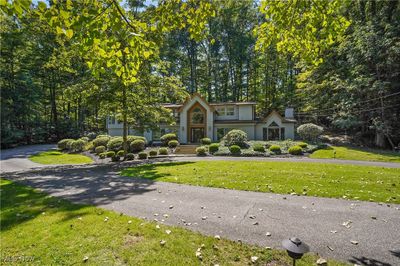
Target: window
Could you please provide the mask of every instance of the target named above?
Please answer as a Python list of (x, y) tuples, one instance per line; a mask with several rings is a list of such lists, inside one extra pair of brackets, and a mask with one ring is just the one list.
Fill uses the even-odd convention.
[(285, 138), (285, 128), (281, 127), (283, 128), (280, 128), (281, 132), (281, 140), (284, 140)]
[(232, 129), (226, 128), (217, 128), (217, 139), (220, 140)]
[(222, 107), (217, 107), (216, 110), (217, 112), (217, 116), (234, 116), (235, 114), (235, 108), (232, 106), (224, 106)]
[(226, 115), (229, 116), (234, 116), (234, 107), (226, 107)]
[(217, 107), (216, 110), (217, 112), (217, 116), (225, 116), (225, 107)]
[(198, 107), (197, 107), (192, 111), (191, 116), (191, 120), (192, 124), (203, 124), (204, 122), (204, 114), (202, 110)]
[(153, 130), (152, 133), (152, 139), (153, 141), (160, 140), (161, 134), (160, 130)]
[(115, 124), (115, 116), (110, 116), (109, 119), (109, 124)]

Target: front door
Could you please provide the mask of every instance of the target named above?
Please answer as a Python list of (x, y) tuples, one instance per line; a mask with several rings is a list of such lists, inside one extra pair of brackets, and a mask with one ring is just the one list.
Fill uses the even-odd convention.
[(201, 139), (205, 137), (204, 132), (204, 128), (200, 127), (202, 128), (191, 128), (191, 137), (190, 141), (193, 143), (200, 143)]

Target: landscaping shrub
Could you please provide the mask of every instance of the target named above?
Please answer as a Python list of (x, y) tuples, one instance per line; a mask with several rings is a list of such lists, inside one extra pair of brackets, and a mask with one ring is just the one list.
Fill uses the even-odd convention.
[(219, 150), (219, 143), (213, 143), (209, 145), (209, 151), (212, 155), (213, 154)]
[(105, 159), (107, 155), (104, 151), (103, 153), (100, 153), (99, 156), (100, 159)]
[(281, 153), (281, 149), (280, 146), (276, 145), (271, 145), (269, 148), (270, 151), (274, 153), (279, 154)]
[(265, 152), (265, 147), (261, 144), (254, 144), (253, 146), (253, 150), (257, 152)]
[(202, 138), (201, 140), (201, 144), (204, 145), (210, 145), (211, 143), (211, 139), (209, 138)]
[(87, 134), (87, 137), (90, 141), (95, 139), (97, 136), (97, 134), (93, 132), (91, 132)]
[(138, 154), (138, 158), (141, 159), (147, 159), (148, 155), (146, 152), (141, 152)]
[(89, 142), (89, 138), (84, 136), (85, 137), (81, 137), (80, 140), (82, 140), (86, 143)]
[(233, 145), (229, 147), (230, 153), (233, 155), (239, 155), (241, 152), (241, 150), (240, 146), (236, 145)]
[(119, 150), (117, 153), (118, 156), (123, 157), (125, 155), (125, 151), (123, 150)]
[(244, 131), (240, 130), (232, 130), (228, 132), (224, 138), (224, 140), (225, 146), (229, 146), (236, 145), (244, 148), (245, 147), (247, 146), (247, 135)]
[(115, 152), (113, 151), (108, 151), (107, 153), (106, 151), (106, 156), (109, 158), (113, 157), (115, 154)]
[(317, 137), (323, 133), (323, 128), (319, 126), (312, 123), (309, 123), (301, 125), (297, 128), (297, 132), (303, 139), (308, 140), (316, 140)]
[(130, 145), (130, 150), (133, 152), (139, 152), (144, 150), (145, 148), (145, 142), (141, 139), (137, 139), (133, 141)]
[(117, 162), (120, 161), (120, 156), (116, 155), (115, 155), (111, 157), (111, 161), (113, 162)]
[(97, 138), (103, 138), (104, 137), (111, 138), (111, 136), (107, 134), (101, 134), (96, 137)]
[(168, 149), (166, 148), (160, 148), (158, 151), (159, 154), (162, 155), (168, 155)]
[(93, 145), (95, 148), (99, 146), (105, 146), (106, 148), (108, 141), (109, 143), (110, 137), (108, 136), (101, 135), (99, 136), (92, 141)]
[(293, 146), (289, 148), (288, 151), (290, 154), (295, 155), (301, 155), (302, 153), (302, 147), (298, 146)]
[(57, 144), (58, 149), (61, 150), (67, 150), (68, 148), (68, 144), (69, 142), (73, 142), (75, 140), (71, 139), (64, 139), (60, 140)]
[(86, 144), (87, 143), (83, 140), (81, 139), (77, 139), (79, 140), (75, 140), (69, 143), (69, 150), (72, 152), (82, 152)]
[(173, 140), (178, 140), (177, 135), (174, 133), (169, 133), (167, 134), (166, 134), (162, 136), (161, 135), (160, 141), (161, 141), (163, 146), (167, 146), (170, 141)]
[(202, 146), (196, 148), (196, 152), (197, 156), (204, 156), (208, 153), (205, 152), (207, 151), (206, 147)]
[(106, 147), (104, 146), (99, 146), (95, 148), (95, 153), (98, 154), (104, 153), (106, 151)]
[(123, 149), (123, 138), (121, 137), (114, 137), (110, 139), (107, 144), (107, 149), (110, 151), (114, 151), (116, 152), (122, 149)]
[(134, 160), (135, 156), (133, 153), (127, 153), (125, 157), (126, 160), (131, 161), (129, 160)]
[(296, 144), (298, 145), (296, 146), (300, 146), (301, 148), (305, 148), (309, 145), (308, 144), (304, 142), (300, 142)]
[(155, 150), (151, 150), (149, 153), (150, 156), (157, 156), (158, 152)]
[(168, 147), (171, 148), (176, 148), (179, 144), (179, 142), (175, 140), (172, 140), (168, 142)]
[(132, 142), (136, 140), (141, 140), (146, 144), (147, 141), (145, 137), (141, 136), (129, 135), (127, 137), (127, 141), (128, 145), (131, 145)]

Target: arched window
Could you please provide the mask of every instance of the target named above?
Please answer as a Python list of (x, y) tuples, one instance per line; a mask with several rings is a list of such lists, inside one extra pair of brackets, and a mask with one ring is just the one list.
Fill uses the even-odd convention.
[(204, 122), (204, 114), (202, 110), (198, 107), (194, 108), (191, 114), (191, 123), (194, 124), (203, 124)]

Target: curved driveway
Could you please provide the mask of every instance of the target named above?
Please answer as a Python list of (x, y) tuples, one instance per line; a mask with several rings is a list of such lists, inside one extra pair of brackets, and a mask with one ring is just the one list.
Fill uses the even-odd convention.
[(400, 205), (392, 204), (382, 204), (358, 201), (274, 194), (200, 187), (152, 181), (119, 176), (118, 171), (127, 164), (118, 164), (67, 166), (62, 166), (12, 173), (3, 173), (3, 177), (21, 182), (44, 191), (52, 195), (66, 198), (74, 202), (90, 204), (152, 221), (156, 220), (166, 224), (180, 226), (209, 235), (220, 235), (226, 238), (279, 249), (281, 240), (292, 236), (297, 236), (310, 245), (312, 251), (326, 257), (333, 258), (361, 265), (400, 265)]

